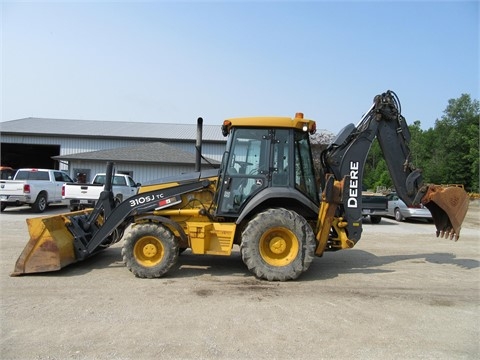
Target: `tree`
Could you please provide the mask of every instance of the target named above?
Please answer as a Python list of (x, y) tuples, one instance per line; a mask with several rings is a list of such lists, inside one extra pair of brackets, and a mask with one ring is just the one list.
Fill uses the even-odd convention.
[(456, 99), (450, 99), (441, 119), (436, 121), (434, 130), (435, 134), (434, 143), (432, 149), (434, 156), (432, 159), (437, 166), (436, 170), (441, 183), (458, 183), (463, 184), (470, 191), (479, 192), (479, 144), (480, 140), (479, 129), (480, 105), (479, 100), (472, 100), (469, 94), (462, 94), (460, 98)]
[(372, 144), (366, 160), (364, 170), (363, 185), (365, 189), (370, 189), (374, 190), (378, 187), (382, 187), (391, 188), (393, 185), (386, 163), (379, 144), (377, 140), (375, 139)]

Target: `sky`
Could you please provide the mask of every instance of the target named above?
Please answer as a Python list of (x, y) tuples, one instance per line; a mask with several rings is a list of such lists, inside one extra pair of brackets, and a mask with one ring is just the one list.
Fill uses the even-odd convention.
[(449, 100), (468, 94), (474, 99), (479, 99), (479, 1), (143, 1), (33, 1), (25, 2), (4, 0), (1, 4), (1, 122), (28, 117), (71, 119), (194, 124), (200, 115), (206, 124), (219, 125), (227, 118), (249, 116), (293, 116), (298, 111), (317, 121), (317, 128), (337, 132), (350, 122), (356, 124), (371, 105), (374, 96), (391, 89), (399, 96), (403, 113), (409, 124), (419, 120), (423, 129), (434, 127), (435, 121), (441, 118)]

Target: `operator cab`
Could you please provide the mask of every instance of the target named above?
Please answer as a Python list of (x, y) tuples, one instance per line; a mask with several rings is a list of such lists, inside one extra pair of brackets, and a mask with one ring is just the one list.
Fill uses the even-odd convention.
[[(265, 119), (254, 121), (254, 118), (245, 118), (226, 121), (228, 128), (223, 127), (224, 133), (229, 136), (220, 171), (220, 181), (216, 197), (218, 206), (216, 210), (216, 216), (237, 217), (251, 199), (261, 192), (269, 199), (276, 197), (278, 202), (278, 191), (271, 191), (269, 196), (265, 192), (271, 188), (282, 188), (294, 193), (300, 192), (312, 202), (318, 205), (318, 195), (309, 139), (308, 125), (315, 122), (305, 119), (306, 126), (292, 126), (292, 122), (302, 120), (303, 118), (272, 118), (272, 127), (267, 128), (247, 126), (251, 123), (260, 123), (265, 124)], [(278, 127), (287, 119), (286, 126)]]

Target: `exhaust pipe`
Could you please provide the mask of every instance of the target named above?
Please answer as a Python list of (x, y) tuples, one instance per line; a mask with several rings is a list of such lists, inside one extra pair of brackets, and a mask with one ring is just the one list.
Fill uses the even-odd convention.
[(106, 176), (105, 180), (104, 191), (106, 191), (110, 192), (112, 189), (112, 180), (114, 175), (113, 170), (114, 163), (110, 161), (107, 162)]
[(201, 167), (202, 147), (202, 137), (203, 123), (203, 119), (204, 118), (200, 117), (197, 120), (197, 127), (196, 148), (196, 157), (195, 168), (195, 172), (199, 172), (201, 171)]

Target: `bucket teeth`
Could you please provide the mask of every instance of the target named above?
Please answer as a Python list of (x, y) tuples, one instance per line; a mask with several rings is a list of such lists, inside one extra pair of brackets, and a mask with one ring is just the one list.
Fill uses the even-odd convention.
[(436, 232), (436, 236), (442, 238), (458, 241), (459, 237), (459, 233), (460, 229), (456, 230), (459, 232), (457, 232), (452, 229), (447, 229), (445, 230), (440, 230), (442, 231), (437, 230)]

